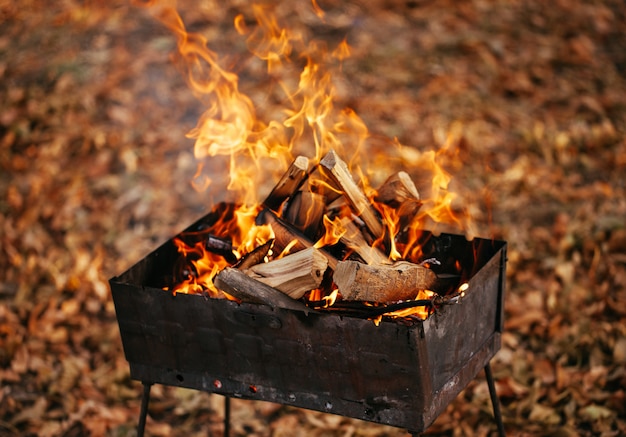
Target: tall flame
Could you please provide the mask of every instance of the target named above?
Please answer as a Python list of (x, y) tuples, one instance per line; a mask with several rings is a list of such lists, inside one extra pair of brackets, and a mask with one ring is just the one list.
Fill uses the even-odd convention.
[[(259, 209), (259, 196), (264, 183), (278, 178), (299, 153), (311, 158), (317, 162), (331, 149), (348, 160), (350, 171), (357, 175), (362, 187), (382, 217), (386, 232), (373, 245), (388, 245), (390, 259), (420, 259), (420, 247), (415, 244), (426, 221), (463, 224), (452, 206), (455, 196), (449, 189), (451, 177), (441, 162), (453, 155), (454, 138), (450, 137), (439, 151), (419, 152), (396, 143), (395, 155), (408, 166), (431, 176), (430, 196), (424, 200), (419, 213), (406, 229), (396, 211), (374, 201), (376, 190), (371, 186), (367, 176), (381, 171), (379, 158), (363, 152), (366, 148), (369, 132), (362, 119), (350, 108), (338, 108), (334, 105), (337, 94), (332, 74), (350, 54), (351, 50), (346, 39), (330, 50), (325, 43), (307, 39), (304, 34), (281, 26), (269, 5), (251, 5), (251, 13), (255, 24), (251, 24), (242, 13), (233, 20), (236, 31), (245, 38), (250, 52), (266, 64), (268, 77), (276, 82), (286, 105), (280, 113), (273, 112), (270, 120), (262, 120), (251, 98), (241, 91), (237, 74), (224, 67), (225, 63), (208, 45), (207, 37), (188, 31), (176, 8), (176, 0), (151, 0), (140, 4), (147, 7), (176, 36), (178, 49), (189, 85), (195, 94), (207, 106), (196, 125), (187, 135), (195, 140), (194, 153), (199, 162), (198, 171), (194, 177), (194, 186), (199, 189), (211, 189), (212, 178), (206, 175), (209, 158), (226, 156), (228, 188), (241, 206), (222, 229), (214, 229), (217, 235), (227, 235), (232, 238), (233, 254), (238, 258), (271, 238), (271, 229), (253, 224)], [(199, 244), (187, 244), (181, 240), (177, 242), (180, 252), (194, 254), (193, 271), (186, 282), (188, 291), (197, 291), (198, 286), (213, 289), (210, 279), (224, 264), (224, 259), (216, 259)], [(324, 217), (323, 221), (326, 232), (316, 243), (316, 248), (335, 244), (346, 231), (339, 218)], [(396, 236), (403, 231), (409, 241), (396, 248)], [(325, 14), (316, 2), (312, 0), (313, 12), (321, 19)], [(182, 286), (174, 291), (185, 292)]]
[[(283, 118), (263, 121), (258, 117), (252, 100), (239, 90), (239, 79), (237, 75), (223, 67), (218, 55), (208, 47), (207, 37), (187, 30), (176, 8), (176, 0), (154, 0), (139, 4), (148, 6), (155, 16), (174, 33), (189, 85), (197, 97), (207, 105), (195, 127), (187, 135), (195, 140), (194, 153), (199, 162), (211, 157), (226, 155), (229, 159), (228, 189), (236, 193), (237, 200), (247, 204), (258, 203), (258, 188), (268, 176), (274, 177), (284, 171), (296, 152), (313, 144), (317, 160), (331, 148), (342, 154), (347, 150), (343, 143), (349, 143), (353, 157), (358, 157), (359, 147), (368, 135), (367, 127), (352, 109), (335, 109), (333, 102), (336, 93), (329, 68), (348, 57), (351, 50), (345, 40), (330, 52), (325, 45), (315, 41), (306, 42), (301, 34), (280, 26), (269, 6), (253, 5), (251, 10), (257, 25), (250, 29), (243, 15), (238, 15), (233, 23), (239, 33), (246, 36), (250, 52), (267, 63), (268, 74), (294, 69), (296, 65), (291, 59), (292, 55), (305, 59), (297, 86), (290, 86), (291, 82), (286, 80), (279, 83), (288, 104), (283, 113)], [(195, 179), (203, 182), (195, 185), (204, 188), (210, 185), (211, 177), (200, 178), (200, 173), (204, 170), (200, 167)], [(313, 7), (318, 17), (324, 14), (314, 1)]]

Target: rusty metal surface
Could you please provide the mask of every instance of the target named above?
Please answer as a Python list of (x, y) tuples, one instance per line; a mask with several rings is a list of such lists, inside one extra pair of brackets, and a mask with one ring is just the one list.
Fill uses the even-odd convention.
[(376, 326), (372, 321), (335, 315), (276, 309), (263, 305), (243, 304), (195, 295), (173, 295), (157, 287), (176, 258), (173, 246), (168, 242), (123, 274), (110, 281), (125, 354), (130, 366), (132, 379), (190, 388), (241, 398), (263, 400), (317, 410), (400, 427), (416, 432), (425, 430), (499, 349), (502, 318), (503, 280), (506, 243), (476, 239), (471, 243), (459, 239), (452, 242), (470, 252), (476, 261), (469, 291), (460, 304), (447, 307), (424, 322), (402, 323), (388, 319)]

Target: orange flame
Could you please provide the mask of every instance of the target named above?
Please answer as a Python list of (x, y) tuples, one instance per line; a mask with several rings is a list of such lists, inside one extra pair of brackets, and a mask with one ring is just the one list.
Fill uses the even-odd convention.
[[(242, 13), (235, 18), (234, 25), (238, 33), (245, 37), (250, 53), (267, 64), (269, 78), (277, 81), (286, 103), (281, 116), (272, 111), (273, 119), (264, 121), (257, 117), (257, 108), (249, 96), (240, 91), (238, 75), (224, 67), (225, 63), (208, 45), (207, 38), (200, 34), (188, 32), (176, 8), (176, 0), (153, 0), (141, 4), (149, 6), (154, 15), (173, 32), (190, 88), (207, 107), (196, 125), (187, 135), (195, 140), (194, 153), (200, 164), (192, 182), (196, 189), (209, 189), (217, 175), (208, 177), (205, 164), (210, 157), (223, 156), (228, 158), (228, 188), (242, 206), (227, 220), (215, 222), (211, 232), (231, 238), (234, 256), (240, 258), (273, 236), (270, 226), (256, 226), (254, 221), (260, 208), (258, 197), (265, 183), (282, 175), (295, 155), (302, 154), (318, 161), (331, 149), (347, 159), (349, 167), (370, 199), (374, 199), (375, 191), (366, 175), (391, 170), (391, 163), (385, 168), (380, 168), (380, 158), (364, 152), (369, 136), (369, 131), (360, 117), (352, 109), (335, 107), (336, 88), (333, 82), (333, 69), (350, 56), (351, 49), (346, 39), (330, 50), (320, 41), (306, 41), (304, 35), (280, 25), (270, 6), (252, 5), (251, 11), (256, 24), (250, 24)], [(442, 164), (443, 158), (452, 158), (454, 139), (452, 133), (439, 151), (420, 152), (397, 144), (396, 152), (405, 165), (431, 177), (430, 195), (422, 201), (423, 205), (408, 229), (400, 229), (400, 218), (396, 210), (373, 202), (381, 216), (386, 232), (373, 244), (386, 247), (390, 260), (406, 259), (419, 261), (422, 251), (417, 243), (422, 229), (427, 222), (463, 225), (462, 220), (452, 206), (456, 195), (448, 189), (451, 177)], [(197, 292), (205, 287), (217, 295), (210, 278), (225, 265), (225, 260), (206, 250), (202, 244), (189, 244), (177, 239), (178, 250), (192, 259), (193, 273), (172, 291), (179, 292)], [(335, 244), (346, 231), (339, 216), (332, 219), (324, 215), (325, 235), (314, 244), (317, 248)], [(309, 181), (313, 190), (337, 190), (323, 181), (315, 181), (312, 176)], [(313, 12), (322, 20), (325, 15), (316, 0), (312, 0)], [(278, 80), (282, 76), (296, 72), (298, 80)], [(406, 238), (401, 247), (396, 245), (396, 239), (403, 232)], [(305, 60), (301, 71), (292, 59)], [(333, 302), (337, 295), (336, 289), (332, 297), (320, 296)], [(433, 295), (423, 290), (416, 298)], [(377, 165), (368, 166), (367, 160)], [(280, 256), (289, 252), (287, 247)]]
[(314, 248), (321, 248), (325, 246), (330, 246), (336, 244), (340, 239), (347, 231), (341, 220), (339, 216), (332, 220), (325, 214), (323, 217), (323, 223), (326, 231), (321, 239), (315, 243)]

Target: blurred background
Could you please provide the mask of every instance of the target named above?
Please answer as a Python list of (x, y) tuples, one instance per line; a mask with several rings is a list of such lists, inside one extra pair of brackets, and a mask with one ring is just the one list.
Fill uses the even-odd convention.
[[(406, 146), (409, 168), (411, 152), (446, 149), (456, 203), (472, 216), (471, 234), (509, 241), (504, 342), (492, 365), (509, 435), (624, 435), (626, 431), (626, 5), (622, 0), (529, 2), (474, 0), (469, 2), (376, 0), (359, 2), (319, 1), (326, 18), (321, 21), (308, 1), (277, 4), (277, 19), (333, 46), (346, 38), (352, 53), (335, 72), (336, 108), (352, 107), (370, 129), (369, 149), (381, 150), (396, 141)], [(176, 38), (145, 9), (122, 1), (0, 1), (0, 434), (50, 436), (133, 435), (139, 413), (141, 384), (130, 380), (107, 282), (203, 214), (226, 195), (218, 183), (201, 193), (191, 186), (196, 169), (192, 140), (184, 136), (195, 126), (204, 106), (194, 97), (176, 63)], [(235, 15), (251, 13), (246, 1), (180, 2), (179, 8), (188, 28), (206, 35), (210, 45), (240, 76), (241, 89), (255, 101), (258, 114), (272, 115), (278, 104), (267, 75), (246, 62), (247, 44), (232, 26)], [(263, 402), (233, 401), (232, 423), (234, 435), (404, 436), (403, 430)], [(222, 435), (222, 397), (194, 391), (154, 386), (147, 429), (149, 435)], [(428, 435), (489, 435), (495, 432), (487, 386), (481, 373), (429, 429)], [(204, 170), (218, 181), (222, 172), (210, 167)]]

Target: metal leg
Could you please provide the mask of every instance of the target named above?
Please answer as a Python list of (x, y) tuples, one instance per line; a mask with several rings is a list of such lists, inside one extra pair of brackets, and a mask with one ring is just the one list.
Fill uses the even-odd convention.
[(225, 395), (224, 402), (224, 437), (229, 437), (230, 431), (230, 397), (226, 396)]
[(139, 421), (137, 428), (137, 437), (143, 437), (145, 429), (146, 420), (150, 395), (150, 391), (152, 383), (143, 382), (143, 390), (141, 406)]
[(493, 375), (490, 366), (489, 361), (484, 368), (486, 378), (488, 386), (493, 408), (494, 416), (498, 429), (498, 433), (500, 437), (505, 437), (505, 433), (499, 401), (496, 391), (495, 386)]

